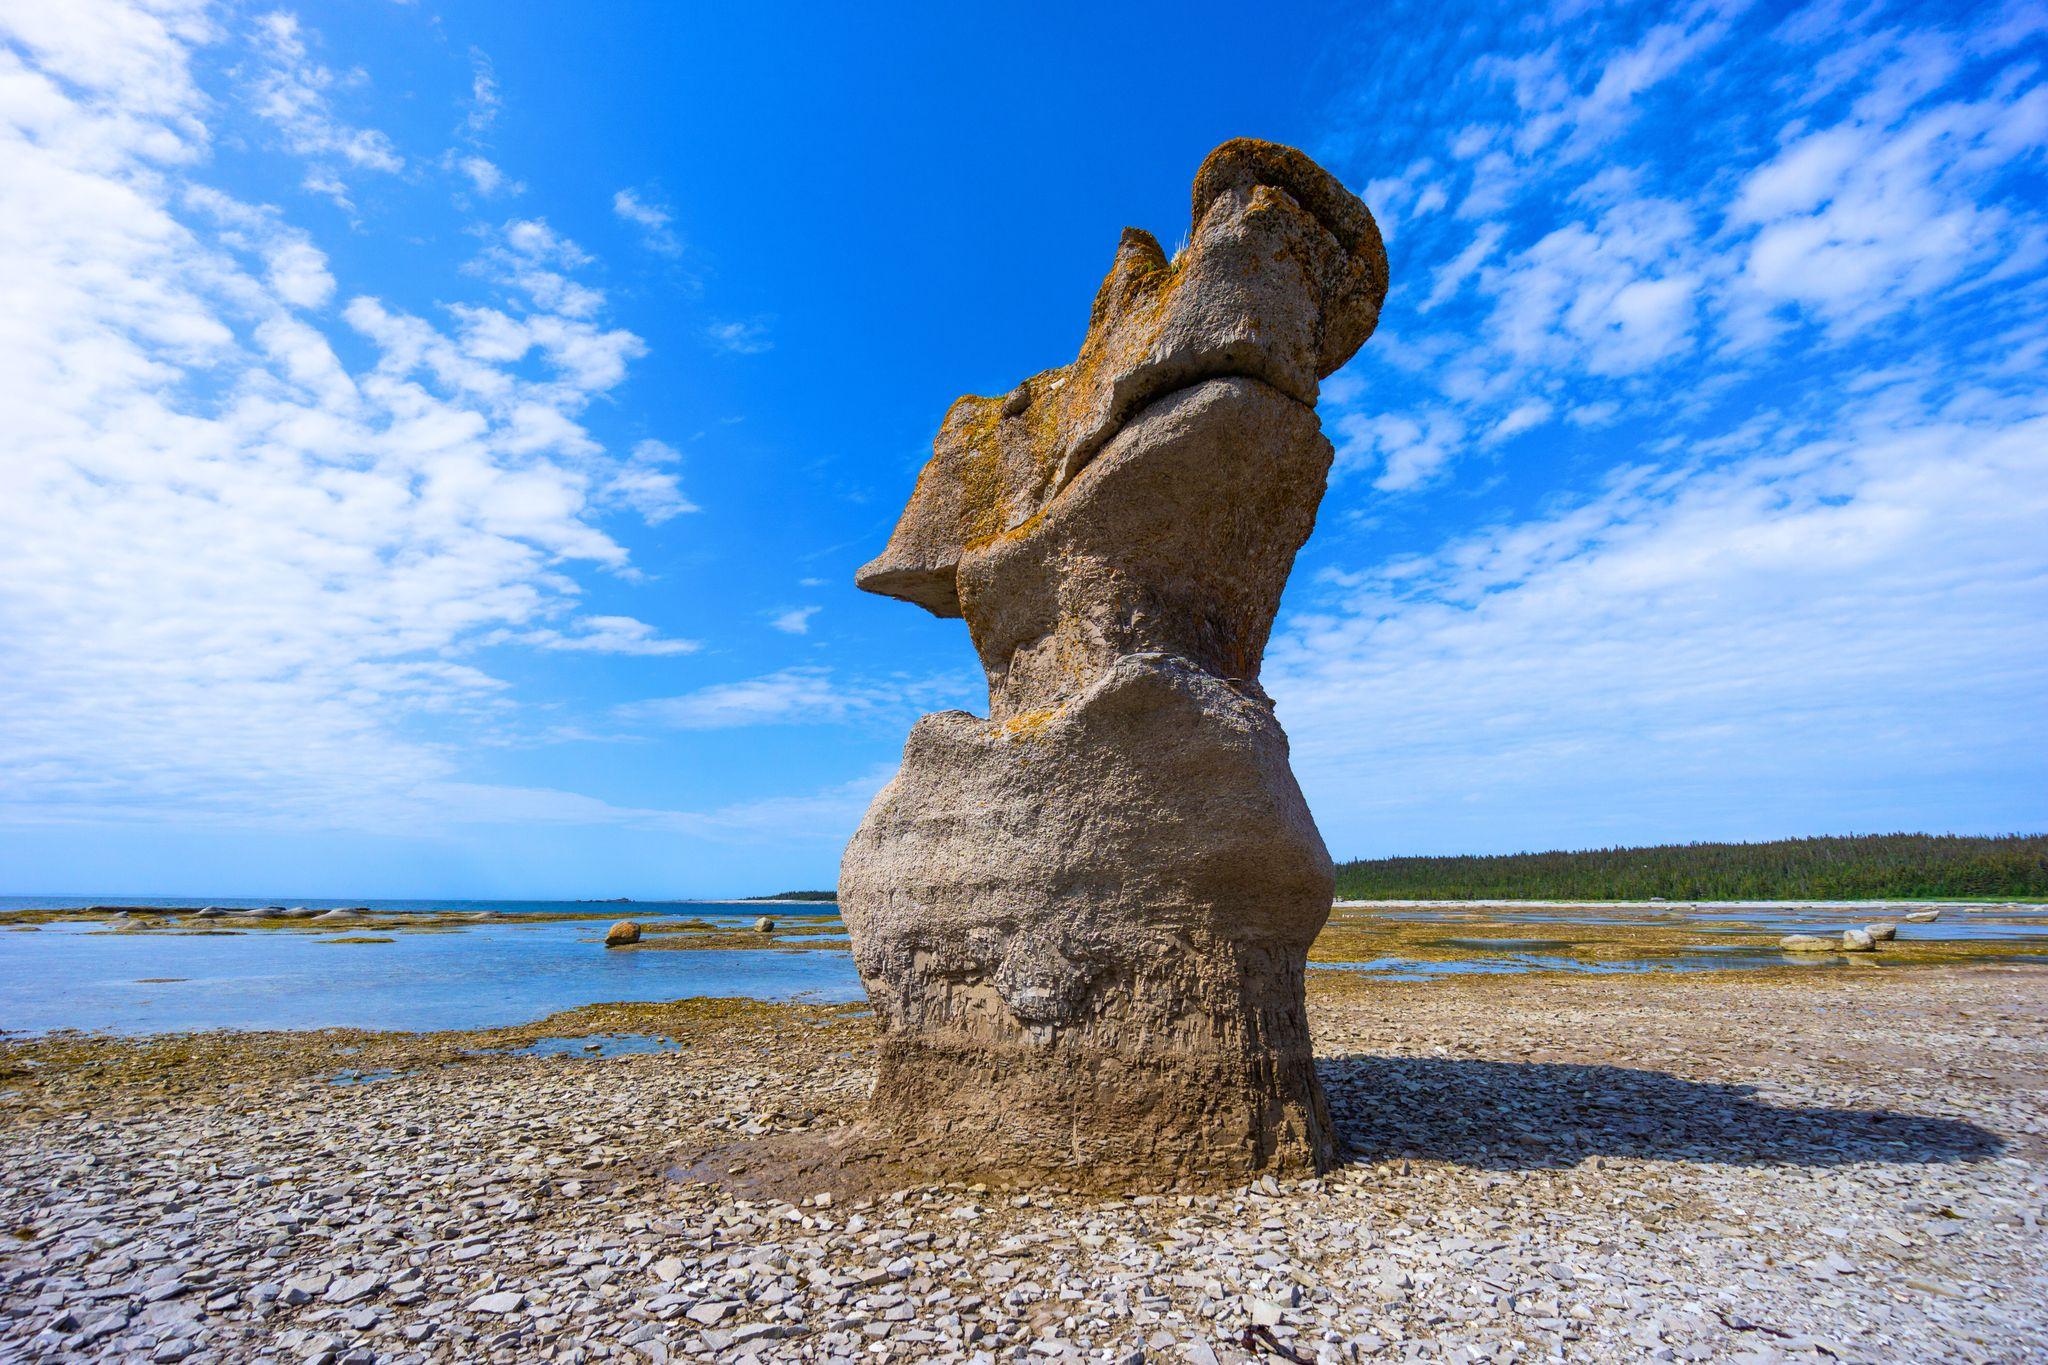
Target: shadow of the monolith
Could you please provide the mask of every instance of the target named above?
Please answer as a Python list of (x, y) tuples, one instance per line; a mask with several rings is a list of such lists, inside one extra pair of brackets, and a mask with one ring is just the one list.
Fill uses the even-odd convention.
[(1569, 1166), (1588, 1156), (1822, 1167), (1869, 1161), (1930, 1164), (1987, 1159), (2004, 1150), (2003, 1138), (1968, 1122), (1885, 1111), (1783, 1106), (1757, 1100), (1752, 1086), (1693, 1081), (1662, 1072), (1613, 1066), (1349, 1055), (1317, 1060), (1347, 1162), (1416, 1156), (1498, 1171)]

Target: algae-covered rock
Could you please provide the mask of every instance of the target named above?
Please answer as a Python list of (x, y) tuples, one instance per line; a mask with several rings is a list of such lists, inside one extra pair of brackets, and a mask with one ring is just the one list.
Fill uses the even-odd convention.
[(1332, 1131), (1314, 1069), (1302, 1001), (1305, 954), (1331, 910), (1332, 864), (1288, 766), (1287, 740), (1258, 681), (1263, 652), (1293, 559), (1312, 529), (1333, 454), (1314, 411), (1320, 382), (1371, 335), (1386, 289), (1386, 258), (1370, 212), (1312, 160), (1289, 148), (1241, 139), (1218, 148), (1197, 172), (1190, 242), (1172, 261), (1147, 232), (1126, 229), (1095, 299), (1078, 359), (997, 395), (956, 401), (887, 549), (857, 574), (858, 586), (964, 620), (989, 680), (988, 718), (955, 711), (925, 717), (912, 729), (898, 776), (876, 798), (843, 859), (839, 901), (884, 1037), (870, 1115), (914, 1162), (964, 1169), (1079, 1172), (1092, 1182), (1319, 1170), (1332, 1159)]
[(613, 924), (606, 933), (604, 942), (608, 948), (636, 944), (641, 940), (642, 928), (638, 923), (630, 920), (624, 920)]

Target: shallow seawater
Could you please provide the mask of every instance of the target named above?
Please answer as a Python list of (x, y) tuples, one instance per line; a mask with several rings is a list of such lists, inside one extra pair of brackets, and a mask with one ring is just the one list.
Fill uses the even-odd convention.
[(386, 943), (334, 944), (327, 935), (269, 930), (228, 936), (108, 931), (96, 923), (50, 923), (35, 935), (0, 935), (0, 1030), (29, 1033), (66, 1029), (127, 1033), (341, 1027), (417, 1031), (508, 1026), (587, 1004), (727, 996), (845, 1003), (863, 996), (848, 953), (718, 949), (683, 952), (613, 952), (595, 941), (603, 922), (564, 921), (521, 924), (508, 918), (438, 933), (398, 932)]
[(1556, 954), (1509, 952), (1461, 959), (1433, 960), (1386, 957), (1353, 963), (1313, 962), (1310, 969), (1355, 972), (1401, 981), (1425, 981), (1460, 975), (1488, 975), (1554, 971), (1599, 975), (1624, 974), (1663, 970), (1689, 971), (1721, 969), (1740, 964), (1707, 955), (1690, 953), (1631, 960), (1588, 961)]
[(347, 1070), (340, 1071), (330, 1078), (328, 1084), (336, 1086), (347, 1086), (368, 1085), (399, 1078), (403, 1073), (395, 1069), (381, 1068), (367, 1071)]
[[(828, 903), (698, 902), (533, 902), (190, 900), (107, 896), (65, 899), (0, 897), (0, 908), (97, 904), (366, 906), (373, 914), (399, 917), (399, 926), (306, 923), (303, 928), (224, 931), (225, 919), (53, 921), (0, 937), (0, 1031), (26, 1033), (71, 1029), (126, 1033), (338, 1027), (416, 1031), (513, 1025), (582, 1005), (720, 996), (847, 1002), (862, 998), (836, 907)], [(1785, 954), (1775, 937), (1884, 921), (1899, 922), (1901, 942), (2001, 945), (2006, 962), (2048, 960), (2013, 948), (2048, 947), (2048, 915), (2041, 906), (1947, 906), (1934, 922), (1911, 924), (1908, 905), (1713, 903), (1626, 904), (1394, 902), (1339, 906), (1326, 944), (1359, 960), (1310, 965), (1398, 982), (1547, 971), (1601, 975), (1778, 967), (1838, 970), (1886, 966), (1887, 954)], [(715, 930), (747, 926), (764, 914), (785, 926), (776, 946), (607, 953), (599, 940), (611, 919), (691, 919)], [(587, 1051), (586, 1040), (544, 1040), (531, 1054), (602, 1058), (664, 1048), (664, 1041), (620, 1034)], [(438, 911), (442, 923), (406, 925), (403, 916)], [(1741, 932), (1770, 942), (1713, 942)], [(343, 1074), (337, 1085), (383, 1079)]]
[(558, 1036), (542, 1038), (524, 1047), (512, 1050), (509, 1055), (545, 1058), (555, 1057), (594, 1060), (636, 1055), (647, 1055), (680, 1051), (682, 1046), (672, 1039), (642, 1034), (608, 1034), (583, 1037)]

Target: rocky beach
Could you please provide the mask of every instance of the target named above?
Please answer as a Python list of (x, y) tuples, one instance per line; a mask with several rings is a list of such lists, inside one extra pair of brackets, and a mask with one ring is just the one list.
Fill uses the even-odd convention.
[(862, 1008), (715, 1000), (592, 1007), (519, 1028), (453, 1033), (219, 1033), (137, 1039), (62, 1033), (0, 1042), (7, 1180), (0, 1195), (0, 1356), (49, 1361), (868, 1360), (2032, 1360), (2047, 1352), (2048, 967), (1995, 960), (1890, 970), (1470, 974), (1407, 982), (1324, 968), (1309, 972), (1310, 1020), (1343, 1156), (1327, 1176), (1168, 1194), (802, 1178), (791, 1159), (852, 1121), (872, 1079), (874, 1023)]

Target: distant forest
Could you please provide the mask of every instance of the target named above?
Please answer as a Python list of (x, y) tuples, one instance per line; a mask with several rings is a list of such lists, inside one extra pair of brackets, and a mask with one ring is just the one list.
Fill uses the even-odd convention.
[(1336, 868), (1337, 896), (1344, 899), (1462, 899), (1677, 900), (1939, 898), (2048, 899), (2048, 834), (1982, 837), (1891, 834), (1793, 839), (1759, 843), (1712, 843), (1488, 856), (1405, 857), (1344, 862)]

